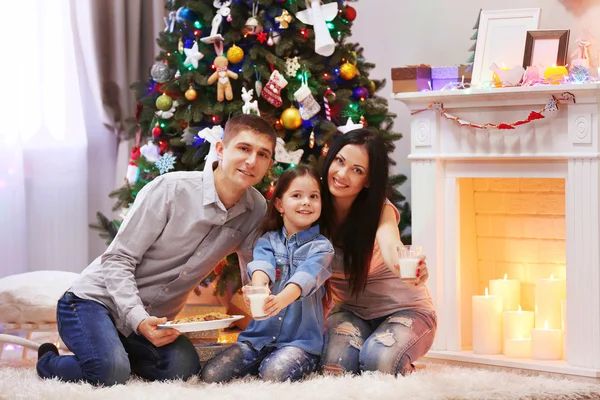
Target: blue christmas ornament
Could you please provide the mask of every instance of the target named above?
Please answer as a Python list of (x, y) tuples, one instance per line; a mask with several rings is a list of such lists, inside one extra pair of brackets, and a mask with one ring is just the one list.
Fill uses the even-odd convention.
[(176, 21), (182, 23), (188, 21), (196, 21), (198, 18), (196, 14), (188, 8), (182, 7), (178, 9), (176, 16)]
[(569, 73), (569, 80), (574, 83), (584, 83), (589, 81), (590, 79), (590, 73), (589, 71), (586, 67), (579, 65), (572, 67), (570, 72)]

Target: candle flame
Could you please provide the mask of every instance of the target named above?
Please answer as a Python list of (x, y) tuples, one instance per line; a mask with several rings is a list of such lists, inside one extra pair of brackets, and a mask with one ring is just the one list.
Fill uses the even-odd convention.
[(504, 276), (504, 280), (507, 280), (507, 275), (505, 272)]
[(488, 289), (486, 286), (485, 291), (485, 295), (487, 298), (488, 294)]
[(521, 312), (522, 310), (521, 306), (519, 304), (518, 309), (518, 311)]
[(550, 280), (553, 280), (554, 279), (553, 272), (550, 276)]
[(546, 319), (544, 326), (546, 326), (543, 328), (547, 330), (548, 328), (549, 330), (548, 326), (548, 322)]

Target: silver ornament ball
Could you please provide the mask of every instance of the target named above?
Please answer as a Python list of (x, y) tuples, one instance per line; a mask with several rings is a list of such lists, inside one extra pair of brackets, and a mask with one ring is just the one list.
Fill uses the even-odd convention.
[(156, 62), (151, 68), (150, 73), (151, 77), (155, 82), (162, 83), (168, 81), (171, 77), (172, 73), (168, 66), (162, 62)]

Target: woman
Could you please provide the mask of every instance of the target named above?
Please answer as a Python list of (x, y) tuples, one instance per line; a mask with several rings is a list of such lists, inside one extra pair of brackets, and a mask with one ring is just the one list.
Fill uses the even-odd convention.
[(333, 275), (330, 280), (333, 308), (327, 318), (322, 365), (325, 373), (375, 371), (404, 375), (412, 370), (414, 361), (426, 354), (433, 342), (437, 325), (436, 316), (428, 289), (423, 285), (428, 277), (424, 256), (420, 262), (417, 283), (408, 284), (401, 281), (398, 274), (398, 248), (402, 245), (398, 230), (399, 212), (386, 198), (390, 162), (384, 141), (380, 136), (366, 129), (359, 129), (347, 133), (336, 141), (326, 157), (323, 168), (323, 232), (334, 243), (336, 256), (333, 262)]

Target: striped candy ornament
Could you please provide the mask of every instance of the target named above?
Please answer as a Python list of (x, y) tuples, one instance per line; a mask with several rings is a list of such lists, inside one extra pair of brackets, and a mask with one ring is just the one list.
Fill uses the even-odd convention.
[(334, 99), (334, 101), (336, 97), (335, 92), (328, 87), (323, 97), (326, 119), (331, 122), (331, 112), (329, 102), (327, 96), (332, 95)]

